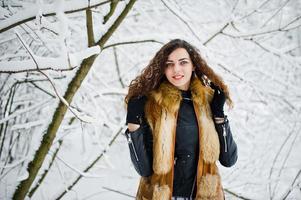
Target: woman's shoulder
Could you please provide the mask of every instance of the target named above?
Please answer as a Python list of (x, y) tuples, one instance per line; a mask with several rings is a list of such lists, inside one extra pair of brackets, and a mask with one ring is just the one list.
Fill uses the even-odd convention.
[(131, 97), (128, 102), (129, 106), (131, 103), (131, 105), (135, 104), (137, 105), (141, 104), (145, 104), (146, 100), (147, 100), (147, 96), (143, 95), (138, 95), (140, 96)]

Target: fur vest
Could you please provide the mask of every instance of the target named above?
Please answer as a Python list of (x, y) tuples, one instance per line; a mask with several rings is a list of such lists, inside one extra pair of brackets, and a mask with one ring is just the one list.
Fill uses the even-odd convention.
[[(174, 155), (175, 147), (175, 140), (177, 116), (182, 98), (181, 93), (175, 86), (166, 81), (162, 83), (158, 89), (153, 91), (148, 95), (145, 107), (145, 117), (151, 128), (153, 137), (153, 169), (154, 173), (148, 177), (141, 177), (136, 199), (139, 200), (170, 200), (172, 196), (173, 186)], [(221, 182), (216, 163), (219, 157), (220, 150), (219, 141), (212, 117), (210, 106), (214, 91), (209, 87), (205, 87), (199, 79), (195, 77), (191, 80), (190, 88), (193, 104), (198, 124), (199, 144), (199, 153), (197, 173), (197, 185), (196, 200), (220, 200), (224, 199)]]

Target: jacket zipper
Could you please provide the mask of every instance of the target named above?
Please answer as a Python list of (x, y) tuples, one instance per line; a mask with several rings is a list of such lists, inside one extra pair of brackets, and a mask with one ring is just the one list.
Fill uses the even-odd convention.
[(226, 136), (227, 136), (225, 124), (222, 125), (223, 130), (223, 134), (225, 146), (225, 152), (227, 152), (227, 141)]
[[(174, 177), (174, 172), (175, 158), (174, 159), (175, 153), (175, 147), (176, 133), (176, 129), (175, 127), (175, 131), (173, 135), (173, 146), (174, 146), (172, 154), (172, 176), (171, 191), (170, 200), (172, 199), (173, 190), (173, 186), (175, 185), (173, 185)], [(176, 114), (176, 121), (178, 118), (178, 111)]]
[(198, 175), (195, 175), (193, 184), (191, 194), (190, 195), (190, 199), (192, 199), (193, 194), (196, 180), (197, 176)]
[(135, 147), (132, 141), (131, 134), (128, 134), (129, 138), (128, 136), (128, 142), (132, 148), (133, 149), (136, 160), (139, 161), (136, 151)]
[[(198, 193), (198, 184), (199, 186), (198, 179), (198, 172), (200, 160), (199, 159), (200, 149), (198, 146), (198, 152), (199, 150), (198, 155), (197, 162), (197, 166), (195, 178), (196, 179), (194, 183), (194, 185), (196, 188), (196, 193)], [(198, 129), (198, 133), (199, 143), (201, 143), (201, 141), (199, 133), (200, 133), (199, 126), (198, 115), (198, 111), (197, 111), (195, 103), (193, 101), (193, 106), (195, 113), (196, 116)], [(192, 194), (193, 196), (193, 193)]]

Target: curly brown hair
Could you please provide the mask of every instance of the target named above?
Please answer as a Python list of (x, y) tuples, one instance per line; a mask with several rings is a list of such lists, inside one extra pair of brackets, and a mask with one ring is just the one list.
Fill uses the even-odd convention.
[(132, 80), (130, 84), (128, 93), (125, 98), (126, 103), (133, 97), (137, 97), (141, 96), (146, 95), (151, 91), (158, 88), (161, 83), (166, 79), (165, 74), (166, 62), (169, 56), (175, 49), (182, 48), (186, 49), (195, 68), (195, 73), (197, 77), (201, 80), (204, 85), (208, 84), (210, 82), (217, 86), (225, 93), (227, 103), (231, 108), (233, 105), (232, 99), (230, 97), (228, 88), (223, 81), (221, 77), (214, 72), (207, 64), (198, 51), (199, 50), (187, 42), (183, 40), (179, 39), (174, 39), (164, 45), (155, 55), (151, 60), (147, 66), (143, 69), (142, 73)]

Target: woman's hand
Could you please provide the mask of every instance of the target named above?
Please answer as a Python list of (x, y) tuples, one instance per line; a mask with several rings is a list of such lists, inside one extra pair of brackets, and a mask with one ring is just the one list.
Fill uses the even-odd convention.
[(214, 88), (214, 95), (211, 103), (211, 107), (212, 113), (215, 118), (224, 118), (224, 112), (223, 108), (226, 100), (226, 98), (224, 93), (218, 86), (214, 85), (211, 81), (210, 86), (213, 90)]
[(131, 98), (128, 103), (127, 110), (127, 118), (128, 130), (131, 132), (136, 131), (140, 126), (141, 125), (144, 118), (144, 107), (146, 99), (146, 97), (142, 96), (143, 97), (139, 97)]

